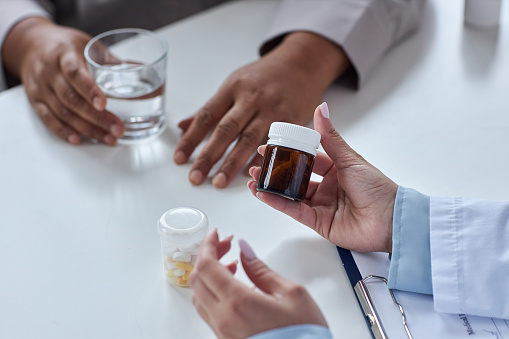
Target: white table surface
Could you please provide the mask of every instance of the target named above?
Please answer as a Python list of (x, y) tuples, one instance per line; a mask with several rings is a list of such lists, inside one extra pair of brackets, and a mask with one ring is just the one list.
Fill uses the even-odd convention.
[[(212, 187), (210, 182), (195, 188), (186, 180), (190, 165), (176, 166), (171, 158), (180, 135), (176, 123), (196, 111), (214, 92), (227, 75), (238, 67), (257, 58), (257, 49), (277, 7), (277, 1), (232, 2), (160, 30), (170, 43), (168, 91), (168, 130), (155, 141), (134, 146), (120, 145), (114, 148), (92, 144), (74, 147), (53, 136), (36, 117), (21, 87), (0, 93), (0, 338), (214, 338), (213, 334), (191, 305), (191, 290), (167, 287), (162, 275), (160, 245), (155, 222), (164, 211), (177, 206), (194, 206), (203, 210), (223, 237), (231, 234), (250, 242), (259, 256), (281, 274), (306, 286), (323, 311), (336, 338), (370, 338), (354, 296), (333, 246), (302, 225), (258, 202), (245, 187), (248, 178), (239, 175), (228, 189), (219, 190)], [(461, 195), (497, 199), (508, 199), (509, 132), (509, 6), (504, 2), (500, 30), (493, 32), (476, 31), (463, 26), (463, 4), (461, 0), (430, 0), (421, 31), (391, 52), (359, 92), (335, 85), (326, 94), (334, 123), (347, 141), (368, 160), (400, 184), (434, 195)], [(226, 262), (238, 257), (239, 246), (235, 241), (232, 250), (225, 258)], [(241, 268), (236, 276), (247, 283), (247, 279)]]

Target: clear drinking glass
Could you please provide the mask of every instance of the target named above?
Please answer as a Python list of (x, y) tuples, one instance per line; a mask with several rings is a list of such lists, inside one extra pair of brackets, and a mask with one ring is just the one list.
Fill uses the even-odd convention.
[(165, 128), (165, 88), (168, 47), (167, 42), (155, 33), (141, 29), (126, 28), (109, 31), (101, 34), (91, 39), (85, 48), (85, 56), (89, 73), (107, 97), (107, 103), (106, 110), (115, 114), (125, 123), (125, 133), (120, 141), (138, 140), (159, 134)]

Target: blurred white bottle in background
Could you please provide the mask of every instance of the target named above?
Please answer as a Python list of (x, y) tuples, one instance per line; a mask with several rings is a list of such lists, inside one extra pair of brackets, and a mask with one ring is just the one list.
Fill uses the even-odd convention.
[(501, 0), (465, 0), (465, 6), (464, 10), (465, 24), (472, 27), (483, 29), (493, 29), (498, 27), (501, 9)]

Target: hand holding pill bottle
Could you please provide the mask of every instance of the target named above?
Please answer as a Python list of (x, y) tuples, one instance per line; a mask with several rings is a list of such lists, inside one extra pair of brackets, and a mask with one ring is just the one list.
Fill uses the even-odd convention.
[[(321, 144), (325, 153), (318, 152), (314, 160), (313, 171), (322, 180), (310, 181), (303, 200), (293, 198), (293, 201), (282, 197), (269, 190), (260, 190), (260, 182), (264, 182), (263, 176), (264, 166), (250, 168), (250, 175), (255, 179), (249, 182), (248, 186), (252, 193), (263, 202), (308, 226), (337, 246), (357, 251), (390, 252), (392, 248), (392, 227), (394, 204), (398, 185), (354, 151), (335, 129), (330, 120), (327, 104), (323, 102), (314, 112), (314, 127), (321, 136)], [(289, 174), (277, 173), (277, 177), (295, 177), (290, 165), (286, 170)], [(258, 149), (260, 154), (267, 153), (271, 143)]]
[(208, 220), (205, 214), (201, 211), (195, 208), (189, 207), (178, 207), (165, 212), (158, 221), (158, 229), (161, 239), (161, 244), (163, 260), (163, 271), (167, 282), (174, 286), (185, 287), (189, 287), (189, 277), (195, 265), (198, 256), (200, 244), (203, 239), (208, 233)]

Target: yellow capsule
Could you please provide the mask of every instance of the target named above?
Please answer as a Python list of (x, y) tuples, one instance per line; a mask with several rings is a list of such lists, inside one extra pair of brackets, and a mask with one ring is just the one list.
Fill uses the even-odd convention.
[(183, 279), (183, 277), (178, 277), (177, 280), (177, 284), (182, 287), (187, 287), (189, 286), (189, 282)]
[(168, 278), (174, 278), (175, 276), (173, 270), (168, 270), (167, 273)]
[(168, 256), (167, 255), (166, 259), (168, 263), (172, 263), (175, 262), (173, 258), (174, 257)]
[(191, 271), (193, 270), (193, 265), (189, 264), (190, 263), (180, 262), (176, 262), (175, 264), (176, 268), (182, 269), (190, 272)]
[(191, 273), (191, 271), (186, 271), (186, 272), (182, 277), (183, 280), (188, 281), (189, 279), (189, 277)]

